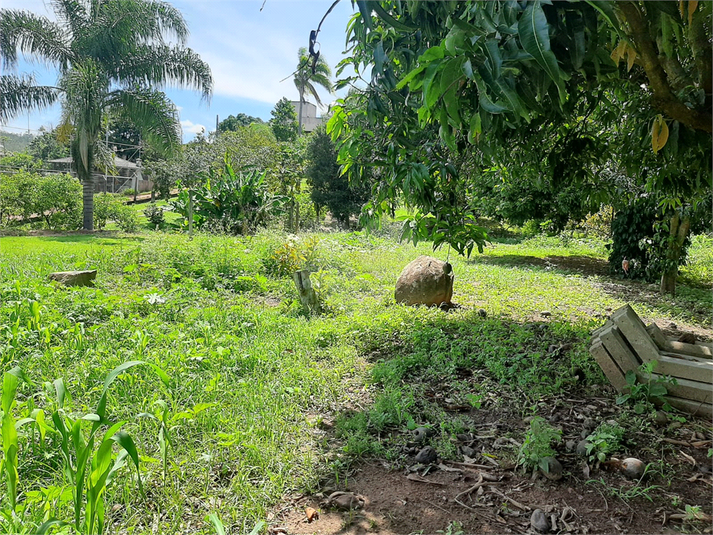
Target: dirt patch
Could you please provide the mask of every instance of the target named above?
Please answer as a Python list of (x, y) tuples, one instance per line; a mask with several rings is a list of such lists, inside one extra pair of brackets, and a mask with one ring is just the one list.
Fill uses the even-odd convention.
[[(289, 534), (352, 534), (379, 533), (383, 534), (434, 533), (446, 530), (457, 521), (465, 533), (530, 533), (530, 517), (534, 509), (541, 509), (556, 528), (551, 532), (591, 533), (668, 533), (681, 527), (681, 521), (667, 521), (670, 515), (682, 511), (683, 505), (696, 505), (709, 514), (711, 510), (711, 481), (690, 465), (676, 465), (677, 479), (664, 491), (652, 496), (653, 490), (648, 493), (650, 500), (642, 496), (625, 500), (608, 494), (610, 487), (620, 493), (635, 492), (636, 484), (618, 473), (598, 472), (584, 478), (577, 464), (570, 465), (572, 472), (559, 482), (551, 482), (541, 477), (535, 480), (515, 472), (494, 467), (485, 469), (459, 467), (450, 463), (442, 464), (450, 471), (438, 470), (413, 481), (405, 471), (390, 469), (389, 464), (376, 462), (360, 466), (349, 479), (346, 489), (364, 498), (364, 508), (345, 512), (327, 508), (326, 493), (289, 500), (272, 522), (272, 533), (279, 533), (282, 527)], [(482, 473), (497, 480), (483, 485), (482, 495), (475, 491), (467, 493), (480, 479)], [(319, 510), (319, 518), (308, 524), (305, 512), (307, 506)], [(705, 462), (705, 455), (697, 455), (699, 462)], [(691, 478), (698, 478), (693, 482), (685, 482)], [(677, 499), (679, 508), (672, 504)]]

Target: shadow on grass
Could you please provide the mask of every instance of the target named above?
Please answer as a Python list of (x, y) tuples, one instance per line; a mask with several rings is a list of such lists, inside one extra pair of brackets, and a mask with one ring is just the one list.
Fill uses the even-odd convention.
[(599, 258), (588, 256), (557, 256), (537, 257), (525, 255), (511, 255), (483, 255), (471, 258), (470, 262), (475, 263), (521, 267), (524, 266), (530, 266), (545, 269), (551, 269), (562, 271), (577, 272), (589, 276), (603, 276), (609, 274), (609, 263), (605, 260)]
[(73, 232), (61, 233), (55, 233), (44, 235), (34, 235), (35, 238), (41, 241), (51, 241), (63, 243), (73, 243), (86, 244), (95, 243), (103, 245), (118, 245), (124, 242), (141, 242), (145, 240), (145, 237), (132, 235), (127, 236), (114, 231), (107, 231), (96, 233)]

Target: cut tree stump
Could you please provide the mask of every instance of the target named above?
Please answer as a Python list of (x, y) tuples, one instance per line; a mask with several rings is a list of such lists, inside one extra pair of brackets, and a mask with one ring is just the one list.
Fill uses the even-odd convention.
[(310, 272), (307, 270), (301, 270), (293, 273), (293, 279), (298, 291), (300, 300), (304, 310), (308, 313), (320, 314), (321, 309), (318, 297), (312, 286), (310, 278)]
[[(601, 328), (594, 330), (590, 351), (613, 386), (621, 393), (627, 390), (626, 375), (628, 371), (634, 372), (641, 383), (653, 379), (663, 379), (668, 376), (675, 378), (677, 384), (666, 384), (668, 395), (663, 398), (672, 406), (691, 414), (713, 417), (713, 347), (709, 344), (696, 342), (691, 344), (668, 339), (654, 323), (647, 327), (628, 304), (613, 313), (610, 319)], [(640, 368), (643, 363), (654, 363), (654, 372), (650, 377), (643, 373)]]

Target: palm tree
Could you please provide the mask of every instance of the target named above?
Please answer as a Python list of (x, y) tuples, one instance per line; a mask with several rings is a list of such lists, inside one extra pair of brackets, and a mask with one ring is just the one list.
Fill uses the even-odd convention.
[(307, 54), (307, 48), (301, 47), (298, 52), (298, 66), (294, 76), (294, 84), (298, 90), (300, 99), (298, 115), (298, 121), (300, 133), (302, 132), (302, 105), (307, 102), (305, 99), (305, 93), (312, 95), (320, 106), (322, 105), (321, 100), (314, 84), (321, 86), (332, 94), (332, 85), (330, 80), (331, 74), (331, 69), (323, 57), (319, 56), (313, 69), (312, 60)]
[[(200, 91), (204, 99), (209, 99), (212, 91), (212, 78), (209, 66), (192, 50), (183, 46), (189, 32), (181, 12), (162, 0), (49, 0), (57, 17), (57, 23), (24, 10), (0, 9), (0, 56), (4, 69), (17, 67), (17, 55), (57, 66), (59, 74), (57, 86), (38, 86), (31, 75), (3, 74), (0, 78), (0, 121), (6, 120), (23, 111), (48, 106), (60, 99), (63, 109), (63, 119), (73, 126), (71, 152), (78, 176), (83, 185), (83, 229), (93, 230), (94, 161), (103, 119), (112, 112), (135, 123), (146, 141), (160, 151), (169, 152), (180, 144), (180, 129), (176, 107), (159, 88), (169, 84), (189, 87)], [(169, 38), (175, 38), (179, 44), (170, 45)]]

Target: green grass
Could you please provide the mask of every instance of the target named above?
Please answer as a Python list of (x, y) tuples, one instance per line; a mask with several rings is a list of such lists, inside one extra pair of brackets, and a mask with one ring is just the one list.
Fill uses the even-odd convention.
[[(401, 246), (385, 237), (355, 233), (320, 234), (313, 266), (327, 313), (310, 319), (302, 313), (290, 278), (270, 276), (263, 266), (287, 236), (269, 231), (253, 237), (228, 237), (150, 232), (134, 235), (108, 233), (0, 238), (0, 353), (6, 371), (19, 364), (33, 384), (20, 386), (19, 410), (52, 405), (43, 383), (62, 377), (73, 398), (67, 410), (82, 415), (97, 404), (105, 374), (124, 361), (143, 360), (159, 365), (172, 379), (166, 388), (149, 369), (135, 368), (115, 381), (108, 395), (109, 419), (124, 420), (141, 453), (146, 501), (137, 492), (136, 477), (125, 467), (108, 490), (108, 502), (123, 504), (109, 515), (108, 522), (137, 533), (149, 533), (156, 521), (160, 532), (207, 531), (206, 515), (215, 512), (232, 533), (249, 531), (285, 493), (315, 490), (320, 478), (343, 468), (347, 460), (375, 453), (397, 455), (388, 443), (373, 439), (418, 424), (428, 424), (439, 430), (436, 442), (442, 456), (454, 455), (449, 437), (463, 427), (458, 419), (446, 419), (437, 405), (424, 402), (427, 384), (440, 381), (457, 403), (486, 403), (496, 408), (500, 383), (523, 393), (521, 411), (527, 412), (540, 395), (575, 387), (574, 368), (581, 368), (591, 384), (604, 381), (587, 351), (589, 333), (609, 310), (631, 301), (642, 316), (699, 324), (710, 323), (710, 292), (682, 285), (679, 298), (658, 297), (647, 285), (629, 284), (632, 293), (624, 295), (611, 279), (586, 272), (607, 254), (600, 242), (537, 238), (517, 244), (496, 243), (470, 260), (451, 257), (457, 279), (454, 300), (465, 307), (447, 314), (437, 310), (393, 305), (393, 285), (402, 267), (419, 254), (430, 254), (429, 245)], [(56, 437), (49, 435), (43, 447), (28, 447), (31, 438), (24, 436), (19, 472), (21, 493), (63, 484)], [(138, 414), (156, 412), (159, 399), (168, 404), (173, 442), (165, 484), (162, 475), (156, 421)], [(96, 288), (60, 288), (47, 283), (50, 271), (98, 268)], [(698, 284), (711, 272), (696, 262), (710, 262), (705, 240), (695, 241), (687, 275)], [(336, 453), (316, 424), (322, 415), (336, 415), (342, 444)], [(563, 270), (542, 259), (556, 257), (587, 264), (584, 272)], [(51, 514), (66, 519), (70, 513), (67, 504), (52, 507)], [(549, 350), (552, 344), (572, 344), (563, 355)], [(39, 302), (39, 318), (32, 324), (31, 302)], [(342, 411), (348, 402), (364, 408), (356, 414)], [(434, 254), (445, 260), (447, 249)], [(476, 370), (465, 379), (462, 370)]]

